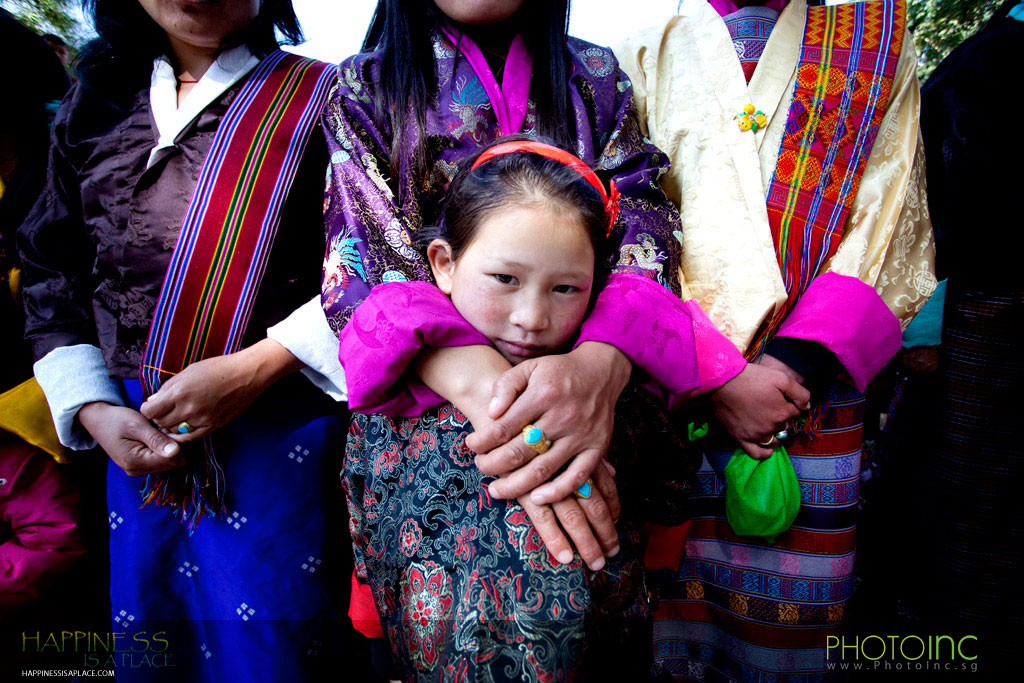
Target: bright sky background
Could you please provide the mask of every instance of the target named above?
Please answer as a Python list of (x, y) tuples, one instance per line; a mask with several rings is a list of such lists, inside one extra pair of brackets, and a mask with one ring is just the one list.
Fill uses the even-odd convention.
[[(376, 0), (293, 0), (294, 7), (307, 39), (296, 51), (304, 55), (335, 63), (358, 51), (376, 4)], [(600, 45), (610, 46), (638, 29), (664, 22), (676, 11), (678, 0), (574, 0), (571, 5), (570, 34)]]

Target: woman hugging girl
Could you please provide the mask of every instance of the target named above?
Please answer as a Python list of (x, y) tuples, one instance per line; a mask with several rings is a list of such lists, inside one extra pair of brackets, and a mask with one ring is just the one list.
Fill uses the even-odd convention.
[[(478, 469), (464, 441), (473, 428), (463, 414), (406, 370), (424, 347), (488, 345), (513, 365), (570, 349), (608, 271), (610, 250), (607, 235), (618, 211), (616, 196), (579, 158), (551, 144), (526, 135), (492, 144), (464, 162), (446, 194), (440, 238), (431, 240), (425, 252), (436, 284), (403, 281), (377, 285), (342, 330), (339, 356), (347, 373), (352, 419), (342, 477), (347, 496), (358, 580), (352, 615), (365, 633), (373, 633), (374, 603), (403, 680), (475, 680), (486, 673), (489, 680), (563, 680), (590, 672), (645, 675), (650, 663), (650, 634), (641, 563), (640, 522), (651, 511), (645, 500), (672, 480), (682, 481), (697, 465), (668, 423), (653, 383), (643, 392), (635, 381), (624, 393), (616, 409), (616, 430), (605, 467), (615, 473), (622, 507), (616, 551), (592, 571), (578, 557), (558, 558), (545, 545), (522, 505), (491, 498), (487, 487), (493, 480)], [(692, 337), (670, 347), (679, 362), (673, 382), (697, 386)], [(525, 424), (522, 439), (539, 455), (550, 445), (540, 428)], [(589, 480), (573, 496), (585, 515), (591, 505), (604, 504)], [(662, 524), (685, 521), (685, 496), (677, 496), (673, 521), (661, 507), (656, 521)]]

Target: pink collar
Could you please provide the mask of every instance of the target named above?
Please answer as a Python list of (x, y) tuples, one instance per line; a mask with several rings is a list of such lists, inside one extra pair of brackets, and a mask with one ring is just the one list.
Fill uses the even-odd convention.
[[(741, 9), (735, 4), (734, 0), (708, 0), (714, 9), (723, 17), (725, 17)], [(790, 0), (769, 0), (762, 6), (776, 11), (781, 12)]]
[(512, 41), (506, 59), (502, 84), (499, 86), (481, 50), (468, 35), (458, 32), (448, 24), (442, 24), (441, 29), (445, 36), (460, 49), (475, 72), (489, 99), (499, 124), (501, 136), (513, 135), (521, 131), (525, 120), (532, 72), (532, 60), (526, 49), (525, 42), (521, 34), (517, 34)]

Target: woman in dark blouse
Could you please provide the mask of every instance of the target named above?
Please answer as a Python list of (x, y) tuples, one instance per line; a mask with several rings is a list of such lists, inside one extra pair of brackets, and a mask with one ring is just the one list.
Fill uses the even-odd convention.
[[(34, 348), (36, 375), (48, 398), (62, 442), (77, 450), (99, 445), (109, 455), (108, 480), (113, 629), (150, 646), (130, 662), (119, 655), (112, 660), (123, 679), (216, 680), (280, 680), (312, 675), (320, 652), (337, 652), (333, 590), (326, 577), (344, 576), (332, 541), (345, 535), (328, 527), (337, 471), (326, 454), (328, 442), (340, 454), (346, 420), (334, 398), (343, 398), (334, 338), (320, 310), (318, 281), (324, 246), (322, 223), (322, 174), (327, 162), (322, 136), (313, 133), (290, 188), (285, 180), (279, 223), (268, 217), (269, 254), (254, 277), (250, 309), (240, 295), (232, 353), (204, 353), (178, 372), (150, 367), (148, 345), (165, 340), (149, 330), (173, 279), (168, 270), (191, 233), (183, 229), (204, 166), (234, 113), (255, 111), (250, 91), (273, 64), (327, 74), (327, 66), (278, 53), (275, 30), (295, 42), (300, 32), (289, 0), (220, 0), (199, 4), (175, 0), (140, 0), (138, 4), (94, 0), (98, 39), (85, 50), (80, 80), (61, 107), (55, 123), (47, 188), (19, 233), (26, 283), (27, 335)], [(140, 368), (157, 369), (157, 383), (140, 383)], [(313, 95), (304, 105), (314, 123), (320, 101)], [(317, 386), (293, 374), (300, 368)]]

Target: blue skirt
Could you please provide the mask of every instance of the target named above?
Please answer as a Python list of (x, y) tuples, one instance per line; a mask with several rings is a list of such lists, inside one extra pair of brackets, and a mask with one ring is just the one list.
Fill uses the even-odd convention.
[[(343, 453), (348, 418), (343, 406), (325, 397), (302, 377), (294, 376), (278, 383), (213, 438), (220, 463), (226, 473), (226, 518), (204, 518), (191, 536), (167, 507), (141, 506), (140, 489), (144, 479), (129, 477), (111, 461), (108, 466), (107, 488), (111, 570), (111, 599), (115, 645), (111, 654), (120, 681), (269, 681), (318, 679), (328, 653), (338, 656), (349, 561), (339, 540), (345, 538), (344, 529), (334, 528), (343, 516), (331, 513), (342, 499), (335, 476)], [(122, 382), (127, 405), (138, 408), (144, 398), (138, 381)]]

